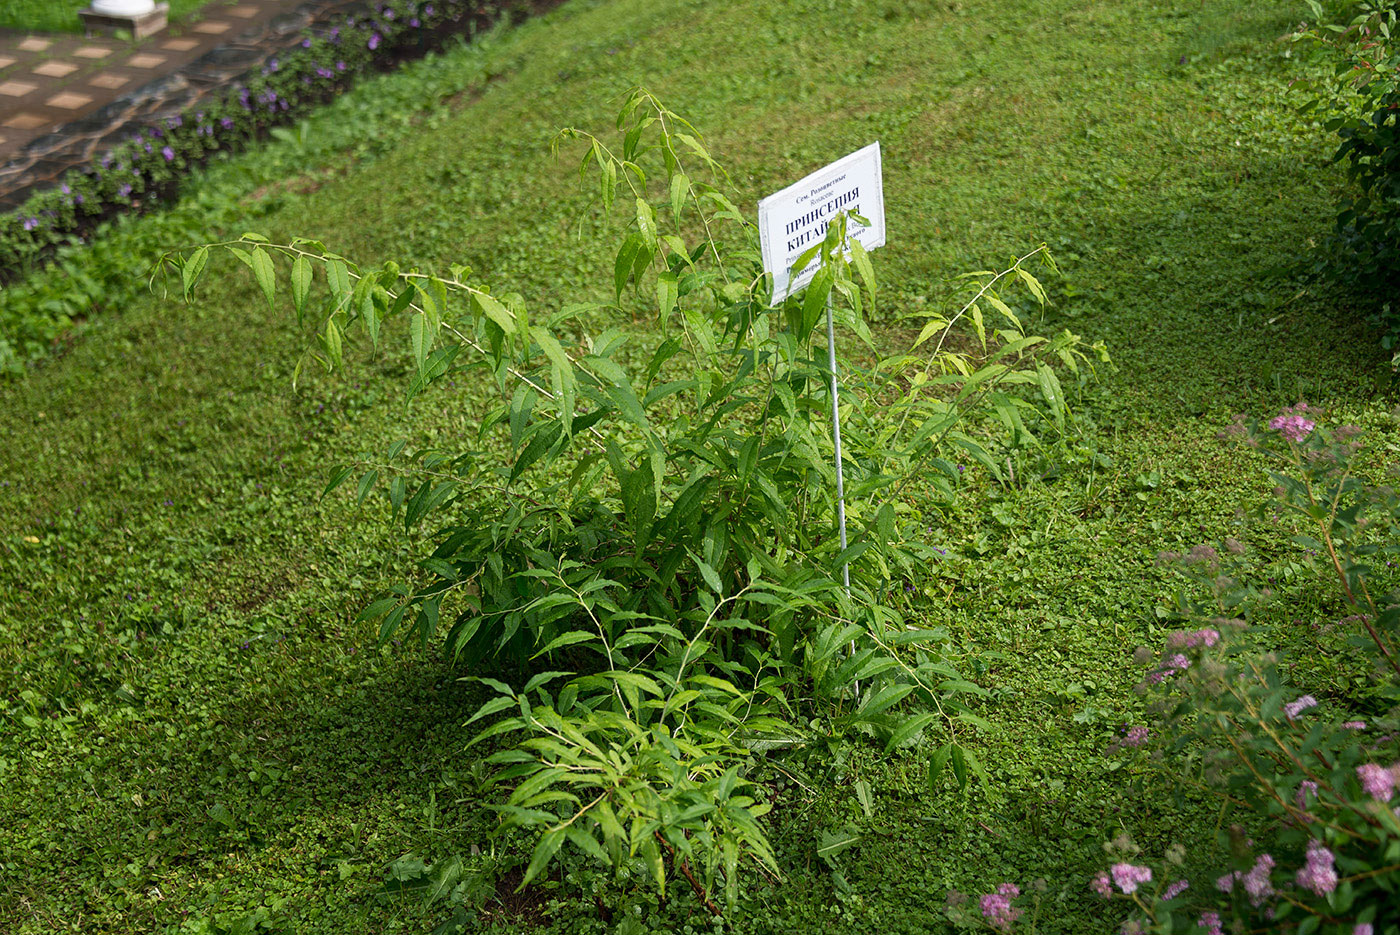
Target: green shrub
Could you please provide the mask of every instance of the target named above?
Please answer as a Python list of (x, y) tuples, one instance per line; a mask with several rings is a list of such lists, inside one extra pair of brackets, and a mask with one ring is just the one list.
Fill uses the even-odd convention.
[(1384, 346), (1395, 349), (1400, 338), (1400, 305), (1394, 297), (1400, 293), (1400, 47), (1395, 38), (1397, 6), (1394, 0), (1367, 0), (1347, 25), (1330, 24), (1317, 0), (1309, 0), (1317, 24), (1299, 34), (1321, 51), (1332, 68), (1332, 78), (1307, 84), (1311, 96), (1303, 111), (1321, 118), (1325, 127), (1342, 139), (1332, 161), (1344, 164), (1353, 189), (1340, 201), (1330, 244), (1332, 255), (1328, 268), (1333, 275), (1357, 287), (1374, 299), (1377, 317), (1385, 331)]
[[(315, 337), (300, 365), (342, 366), (346, 338), (362, 333), (376, 347), (391, 322), (404, 319), (414, 364), (410, 400), (441, 380), (475, 375), (497, 391), (467, 448), (410, 451), (400, 442), (335, 468), (325, 490), (353, 481), (359, 504), (381, 490), (405, 530), (433, 522), (435, 546), (411, 580), (363, 610), (359, 620), (378, 622), (381, 642), (408, 630), (426, 647), (439, 636), (464, 669), (497, 692), (472, 720), (493, 718), (474, 742), (513, 740), (489, 756), (495, 783), (512, 789), (499, 809), (503, 826), (530, 829), (538, 838), (522, 886), (569, 848), (615, 867), (644, 866), (662, 892), (677, 872), (713, 913), (720, 888), (733, 906), (743, 866), (780, 874), (760, 821), (768, 807), (746, 775), (762, 753), (806, 742), (816, 732), (862, 729), (890, 751), (926, 733), (939, 739), (928, 770), (931, 782), (946, 764), (964, 787), (982, 766), (956, 739), (960, 725), (981, 722), (965, 702), (983, 690), (960, 675), (948, 632), (907, 625), (894, 602), (904, 581), (935, 560), (908, 485), (954, 497), (963, 474), (948, 452), (999, 475), (991, 424), (1004, 425), (1015, 439), (1073, 431), (1061, 377), (1085, 380), (1104, 353), (1067, 332), (1050, 339), (1032, 335), (997, 290), (1017, 283), (1041, 303), (1045, 292), (1026, 264), (1046, 256), (1039, 247), (1002, 270), (963, 278), (972, 295), (957, 313), (929, 318), (910, 353), (880, 355), (864, 322), (877, 295), (873, 262), (845, 232), (858, 218), (838, 218), (811, 254), (822, 266), (806, 293), (770, 307), (771, 282), (760, 266), (756, 229), (721, 189), (727, 178), (693, 127), (643, 90), (635, 90), (620, 113), (618, 149), (581, 130), (563, 130), (558, 142), (583, 147), (582, 174), (594, 173), (604, 210), (622, 205), (630, 222), (609, 278), (612, 301), (532, 312), (520, 295), (492, 293), (460, 267), (444, 278), (386, 264), (366, 270), (308, 240), (275, 245), (253, 235), (163, 258), (188, 296), (216, 250), (227, 249), (250, 268), (270, 304), (286, 280), (297, 318)], [(857, 358), (841, 357), (844, 458), (853, 534), (845, 549), (836, 533), (828, 366), (820, 326), (826, 314), (860, 341)], [(588, 322), (618, 313), (644, 327), (585, 333)], [(501, 666), (526, 673), (513, 683), (479, 674)], [(944, 347), (954, 328), (968, 329), (963, 351)]]

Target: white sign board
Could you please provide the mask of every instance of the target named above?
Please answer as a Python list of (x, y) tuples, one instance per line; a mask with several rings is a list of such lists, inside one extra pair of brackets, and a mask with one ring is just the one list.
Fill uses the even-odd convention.
[(819, 261), (814, 257), (802, 271), (791, 267), (800, 255), (822, 240), (832, 219), (844, 211), (859, 215), (871, 222), (867, 228), (853, 222), (848, 226), (848, 237), (858, 240), (868, 252), (885, 244), (885, 226), (880, 145), (875, 142), (809, 175), (791, 186), (759, 202), (759, 226), (764, 269), (774, 277), (773, 301), (775, 305), (807, 285), (819, 270)]

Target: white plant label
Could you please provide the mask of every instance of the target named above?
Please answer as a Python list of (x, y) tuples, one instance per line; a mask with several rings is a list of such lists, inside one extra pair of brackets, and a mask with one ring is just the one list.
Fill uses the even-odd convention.
[(773, 305), (806, 287), (819, 269), (819, 260), (814, 257), (803, 270), (793, 270), (793, 265), (800, 255), (823, 239), (832, 220), (844, 211), (859, 215), (871, 222), (868, 227), (852, 222), (848, 228), (848, 237), (859, 241), (866, 251), (885, 245), (885, 226), (880, 145), (877, 141), (809, 175), (792, 185), (759, 201), (759, 222), (762, 257), (765, 270), (774, 277)]

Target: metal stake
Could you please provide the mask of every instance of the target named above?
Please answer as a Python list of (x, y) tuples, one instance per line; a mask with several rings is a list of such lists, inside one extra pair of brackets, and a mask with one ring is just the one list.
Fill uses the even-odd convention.
[[(838, 515), (840, 544), (843, 554), (847, 547), (847, 536), (844, 494), (841, 437), (839, 415), (839, 403), (834, 336), (833, 303), (829, 293), (826, 303), (826, 317), (828, 344), (829, 384), (831, 399), (835, 466), (838, 501), (837, 505)], [(848, 596), (850, 592), (848, 564), (843, 564), (843, 583)]]
[[(828, 346), (829, 386), (831, 398), (834, 450), (837, 490), (837, 505), (840, 547), (843, 554), (847, 547), (847, 537), (839, 412), (839, 400), (834, 337), (833, 303), (829, 292), (826, 303), (826, 315)], [(846, 594), (850, 596), (849, 563), (842, 563), (843, 583)], [(855, 697), (860, 698), (860, 684), (857, 680), (854, 684)], [(849, 646), (852, 656), (855, 651), (855, 644), (853, 640)]]

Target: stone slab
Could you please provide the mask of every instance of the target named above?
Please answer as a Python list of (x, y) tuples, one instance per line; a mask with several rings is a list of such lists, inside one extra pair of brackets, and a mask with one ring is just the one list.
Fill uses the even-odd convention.
[(47, 118), (27, 112), (22, 111), (11, 115), (3, 120), (3, 125), (9, 127), (17, 129), (36, 129), (50, 122)]
[(124, 64), (130, 67), (144, 69), (152, 69), (163, 65), (169, 59), (165, 56), (148, 53), (139, 53), (128, 58)]
[(119, 89), (131, 82), (131, 78), (112, 71), (104, 71), (89, 79), (88, 84), (98, 88), (109, 90)]
[(78, 70), (77, 66), (58, 60), (51, 60), (42, 63), (32, 70), (33, 74), (53, 78), (64, 78)]
[(77, 110), (93, 102), (92, 96), (69, 91), (63, 91), (45, 100), (47, 106), (65, 110)]

